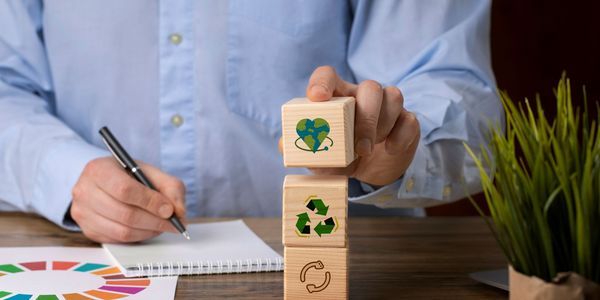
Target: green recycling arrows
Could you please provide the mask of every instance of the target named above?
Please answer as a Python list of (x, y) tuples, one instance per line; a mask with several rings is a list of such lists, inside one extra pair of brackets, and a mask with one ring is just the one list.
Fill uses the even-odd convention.
[(335, 222), (334, 221), (331, 217), (325, 220), (325, 225), (323, 225), (320, 221), (317, 225), (314, 230), (320, 237), (323, 234), (330, 234), (333, 230), (335, 226)]
[(310, 200), (306, 207), (310, 209), (312, 211), (314, 211), (315, 207), (317, 210), (316, 214), (325, 216), (327, 215), (328, 207), (330, 206), (325, 206), (325, 205), (322, 199), (313, 199), (311, 200)]
[(298, 219), (296, 223), (296, 227), (300, 233), (301, 232), (303, 234), (310, 234), (310, 226), (305, 224), (311, 221), (307, 213), (297, 214)]
[[(319, 198), (314, 198), (317, 196), (309, 196), (308, 200), (306, 207), (316, 215), (327, 216), (329, 206), (325, 204), (323, 200)], [(329, 217), (322, 222), (320, 220), (314, 228), (314, 232), (320, 237), (325, 234), (330, 234), (337, 229), (336, 222), (333, 217)], [(298, 214), (297, 217), (296, 227), (298, 235), (305, 236), (310, 235), (311, 228), (309, 224), (311, 221), (309, 216), (307, 212), (303, 212), (305, 213)]]

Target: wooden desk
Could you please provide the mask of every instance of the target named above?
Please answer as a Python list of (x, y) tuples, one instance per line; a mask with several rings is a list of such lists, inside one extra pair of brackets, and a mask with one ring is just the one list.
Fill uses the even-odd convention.
[[(507, 299), (507, 293), (475, 282), (466, 275), (470, 272), (506, 266), (504, 258), (483, 221), (479, 217), (445, 218), (438, 217), (421, 219), (409, 218), (354, 218), (349, 220), (350, 256), (349, 291), (351, 299)], [(283, 298), (283, 272), (269, 273), (193, 276), (179, 278), (176, 299), (222, 298)], [(0, 213), (0, 247), (37, 246), (75, 246), (98, 247), (80, 234), (67, 232), (39, 217), (17, 213)], [(244, 221), (275, 250), (282, 253), (280, 219), (249, 219)], [(199, 222), (209, 220), (200, 218)]]

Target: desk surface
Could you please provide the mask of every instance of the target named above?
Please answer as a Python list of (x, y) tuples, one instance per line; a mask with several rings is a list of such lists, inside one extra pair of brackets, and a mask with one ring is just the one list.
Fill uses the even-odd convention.
[[(482, 285), (470, 279), (467, 274), (474, 271), (505, 267), (506, 262), (484, 222), (479, 217), (457, 218), (353, 218), (349, 220), (349, 239), (350, 243), (349, 266), (349, 294), (351, 299), (380, 299), (385, 298), (404, 299), (507, 299), (506, 292)], [(223, 298), (283, 298), (283, 272), (268, 273), (193, 276), (179, 278), (175, 299)], [(0, 213), (0, 247), (39, 246), (99, 246), (78, 233), (67, 232), (39, 217), (17, 213)], [(282, 254), (280, 219), (270, 218), (263, 219), (249, 218), (245, 222), (274, 249)], [(197, 223), (210, 219), (198, 219)]]

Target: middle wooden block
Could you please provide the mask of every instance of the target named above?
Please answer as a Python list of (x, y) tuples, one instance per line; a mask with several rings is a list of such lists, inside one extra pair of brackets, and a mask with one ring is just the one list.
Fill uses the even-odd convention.
[(282, 238), (284, 246), (305, 247), (346, 247), (347, 241), (347, 206), (348, 180), (346, 176), (289, 175), (284, 179), (282, 225), (283, 223)]

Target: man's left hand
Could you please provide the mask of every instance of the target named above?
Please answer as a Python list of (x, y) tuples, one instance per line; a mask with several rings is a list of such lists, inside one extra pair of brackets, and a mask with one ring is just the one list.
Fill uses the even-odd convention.
[(377, 186), (387, 185), (399, 179), (405, 172), (414, 157), (420, 138), (420, 128), (416, 116), (404, 109), (403, 104), (404, 99), (400, 90), (394, 86), (382, 87), (378, 82), (371, 80), (364, 81), (357, 85), (343, 80), (336, 74), (335, 69), (329, 66), (321, 66), (314, 71), (310, 78), (306, 91), (307, 96), (312, 102), (327, 101), (332, 97), (345, 96), (353, 96), (356, 100), (355, 133), (355, 152), (359, 157), (346, 168), (312, 168), (311, 171), (316, 174), (333, 174), (344, 175), (355, 178), (365, 183)]

